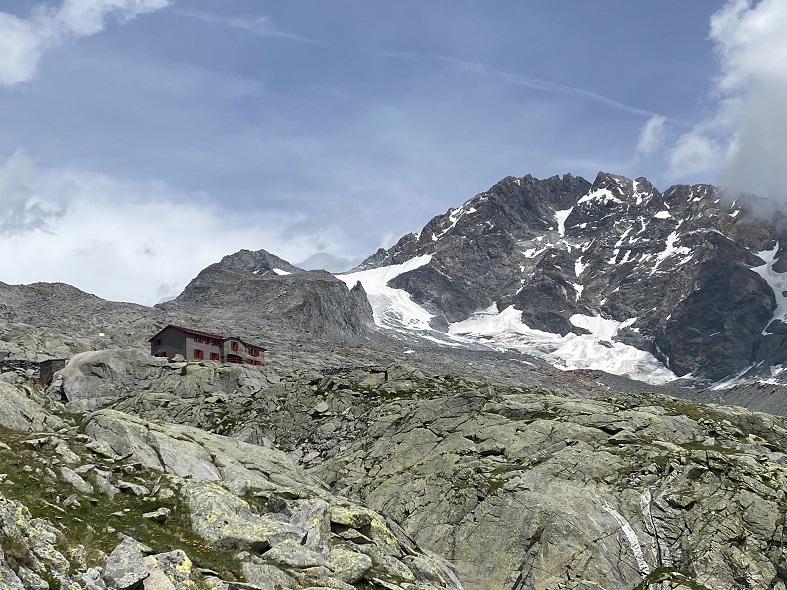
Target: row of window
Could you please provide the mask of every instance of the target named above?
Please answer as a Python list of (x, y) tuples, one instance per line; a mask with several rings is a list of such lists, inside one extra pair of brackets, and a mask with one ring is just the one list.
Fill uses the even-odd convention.
[[(210, 346), (221, 347), (221, 341), (216, 339), (202, 336), (194, 335), (193, 340), (198, 343), (205, 344)], [(259, 357), (260, 355), (260, 350), (252, 347), (248, 347), (247, 351), (250, 356)], [(234, 351), (239, 351), (239, 342), (235, 341), (230, 341), (230, 349)], [(163, 344), (163, 339), (157, 339), (153, 341), (153, 346), (159, 346)]]
[[(193, 349), (193, 358), (199, 360), (204, 360), (204, 351), (199, 349)], [(221, 359), (219, 353), (209, 352), (209, 360), (214, 361), (220, 361)], [(246, 359), (246, 363), (252, 365), (261, 366), (261, 361), (257, 360), (250, 359)], [(167, 352), (161, 352), (156, 356), (167, 356)]]
[[(200, 360), (204, 359), (204, 351), (199, 349), (193, 349), (193, 358), (196, 359), (200, 359)], [(220, 353), (210, 352), (209, 355), (209, 360), (214, 361), (220, 361)]]

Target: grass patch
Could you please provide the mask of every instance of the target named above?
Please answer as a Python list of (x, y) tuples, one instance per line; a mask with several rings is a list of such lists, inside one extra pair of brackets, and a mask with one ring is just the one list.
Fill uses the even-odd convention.
[[(112, 500), (97, 493), (88, 495), (77, 492), (71, 485), (61, 480), (59, 458), (52, 444), (34, 446), (24, 443), (40, 436), (0, 428), (0, 439), (11, 448), (0, 448), (0, 472), (12, 474), (0, 487), (0, 491), (6, 498), (25, 504), (33, 518), (42, 518), (53, 524), (61, 532), (57, 548), (66, 556), (80, 545), (85, 547), (88, 567), (102, 564), (104, 554), (109, 554), (120, 542), (120, 533), (125, 534), (149, 546), (157, 553), (180, 549), (186, 552), (195, 565), (215, 571), (228, 580), (241, 578), (239, 563), (235, 559), (235, 551), (218, 549), (205, 544), (203, 540), (192, 532), (189, 511), (177, 498), (159, 499), (150, 496), (142, 497), (120, 491)], [(162, 474), (138, 466), (104, 461), (87, 453), (81, 444), (64, 436), (71, 450), (81, 455), (82, 464), (96, 463), (103, 469), (115, 471), (118, 478), (150, 487)], [(25, 539), (3, 538), (2, 548), (23, 566), (27, 548)], [(163, 507), (171, 511), (168, 521), (160, 523), (141, 515)], [(65, 500), (75, 494), (78, 504), (67, 506)], [(92, 483), (90, 473), (83, 478)]]
[(653, 586), (662, 582), (673, 581), (678, 583), (693, 590), (713, 590), (695, 581), (692, 575), (685, 573), (674, 567), (660, 567), (655, 569), (649, 574), (645, 578), (642, 582), (631, 590), (648, 590)]
[(741, 450), (720, 445), (706, 445), (701, 441), (693, 441), (691, 442), (683, 443), (678, 446), (689, 451), (713, 451), (728, 455), (738, 455), (744, 453)]

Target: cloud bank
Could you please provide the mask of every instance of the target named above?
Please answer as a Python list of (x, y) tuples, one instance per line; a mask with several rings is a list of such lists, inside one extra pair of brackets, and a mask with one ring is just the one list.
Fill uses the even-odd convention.
[(123, 22), (143, 14), (164, 8), (170, 4), (170, 0), (64, 0), (56, 9), (43, 4), (34, 5), (27, 20), (5, 12), (0, 12), (0, 84), (9, 86), (29, 81), (34, 77), (43, 54), (47, 51), (73, 40), (101, 32), (104, 28), (106, 18), (111, 14)]
[(749, 0), (732, 0), (711, 18), (710, 34), (720, 65), (720, 73), (715, 83), (714, 96), (718, 103), (713, 116), (679, 138), (669, 157), (671, 175), (677, 179), (700, 173), (716, 172), (721, 186), (731, 193), (750, 192), (787, 202), (787, 66), (787, 4), (782, 0), (762, 0), (756, 3)]
[(269, 250), (289, 260), (302, 260), (313, 254), (317, 245), (339, 252), (345, 251), (344, 235), (334, 227), (316, 228), (308, 235), (286, 230), (304, 224), (301, 216), (270, 211), (237, 210), (236, 204), (226, 208), (204, 193), (185, 193), (159, 181), (142, 182), (112, 177), (81, 170), (39, 167), (24, 151), (19, 150), (0, 164), (0, 252), (14, 254), (0, 257), (0, 281), (14, 284), (38, 281), (65, 282), (106, 299), (130, 301), (149, 305), (176, 296), (199, 271), (230, 253), (246, 248)]

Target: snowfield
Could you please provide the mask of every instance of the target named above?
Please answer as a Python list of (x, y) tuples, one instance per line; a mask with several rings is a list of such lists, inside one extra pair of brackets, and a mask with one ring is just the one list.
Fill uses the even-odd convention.
[(434, 316), (413, 301), (410, 295), (404, 290), (387, 287), (388, 282), (401, 274), (422, 267), (431, 261), (431, 255), (424, 255), (410, 260), (405, 263), (347, 274), (340, 274), (335, 276), (347, 284), (348, 288), (352, 288), (357, 282), (361, 282), (366, 293), (373, 311), (375, 323), (379, 326), (397, 331), (402, 330), (433, 331), (429, 323)]
[(375, 323), (380, 327), (400, 332), (416, 333), (427, 340), (448, 346), (479, 344), (499, 350), (514, 350), (541, 358), (562, 370), (585, 369), (600, 370), (613, 374), (626, 376), (654, 384), (662, 384), (676, 379), (675, 375), (667, 369), (651, 354), (613, 340), (619, 330), (636, 322), (636, 317), (620, 322), (603, 318), (576, 314), (570, 318), (572, 324), (589, 332), (582, 335), (570, 334), (563, 336), (530, 328), (521, 321), (521, 312), (511, 306), (499, 312), (495, 304), (463, 321), (451, 324), (447, 335), (432, 328), (430, 322), (434, 316), (414, 301), (406, 291), (389, 287), (387, 282), (403, 273), (422, 267), (430, 262), (432, 255), (424, 255), (400, 264), (336, 276), (351, 288), (360, 281), (366, 292), (373, 311)]
[(546, 360), (556, 367), (564, 370), (583, 369), (601, 370), (613, 374), (626, 376), (655, 384), (662, 384), (676, 379), (675, 375), (667, 369), (651, 354), (613, 340), (619, 330), (632, 324), (636, 318), (621, 322), (594, 316), (575, 315), (570, 318), (571, 324), (591, 332), (583, 335), (569, 334), (563, 336), (530, 328), (521, 321), (521, 313), (511, 305), (499, 313), (494, 305), (461, 322), (451, 324), (449, 333), (458, 339), (475, 340), (480, 339), (498, 349), (514, 349)]

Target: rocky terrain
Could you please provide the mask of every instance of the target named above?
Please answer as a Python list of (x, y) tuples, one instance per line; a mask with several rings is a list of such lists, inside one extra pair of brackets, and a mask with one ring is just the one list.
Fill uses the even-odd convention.
[[(577, 177), (507, 178), (342, 276), (300, 269), (265, 251), (233, 253), (200, 273), (175, 300), (152, 307), (103, 301), (64, 284), (0, 285), (0, 353), (12, 353), (0, 363), (0, 587), (15, 590), (302, 590), (315, 588), (413, 590), (787, 589), (787, 430), (778, 414), (787, 415), (782, 369), (787, 317), (780, 213), (760, 222), (749, 213), (759, 203), (752, 196), (726, 206), (712, 186), (673, 187), (661, 194), (647, 182), (601, 173), (593, 184)], [(264, 367), (150, 357), (147, 338), (169, 323), (262, 341), (268, 348)], [(41, 360), (68, 359), (51, 382), (42, 380)]]
[[(113, 552), (132, 551), (139, 580), (153, 578), (157, 563), (172, 584), (200, 581), (227, 588), (361, 587), (366, 588), (783, 588), (787, 574), (787, 545), (784, 541), (787, 431), (775, 417), (734, 407), (696, 404), (654, 393), (616, 393), (598, 384), (590, 374), (534, 371), (534, 381), (545, 376), (554, 388), (482, 382), (405, 365), (295, 369), (290, 375), (253, 367), (160, 360), (133, 349), (76, 354), (43, 396), (34, 387), (2, 385), (6, 471), (15, 468), (0, 490), (29, 528), (5, 534), (16, 539), (6, 557), (8, 579), (29, 577), (28, 570), (46, 581), (62, 577), (87, 589), (86, 578), (112, 589)], [(34, 526), (43, 527), (61, 540), (33, 555), (56, 551), (62, 558), (23, 564)], [(168, 563), (188, 563), (188, 578)], [(76, 550), (64, 545), (65, 539), (78, 539)], [(348, 558), (354, 575), (341, 568)]]
[(0, 463), (4, 472), (0, 486), (0, 580), (3, 588), (135, 589), (156, 590), (214, 588), (225, 590), (283, 588), (462, 588), (449, 562), (421, 549), (392, 520), (329, 491), (278, 450), (212, 434), (194, 427), (151, 422), (112, 410), (100, 410), (75, 420), (73, 415), (57, 416), (59, 407), (37, 397), (33, 389), (0, 383)]
[(30, 285), (0, 285), (0, 351), (8, 351), (16, 358), (37, 361), (53, 358), (65, 358), (81, 351), (132, 346), (145, 347), (150, 337), (168, 324), (184, 325), (222, 334), (230, 334), (285, 348), (304, 339), (328, 339), (332, 341), (353, 341), (370, 336), (374, 328), (371, 309), (361, 286), (348, 290), (345, 284), (324, 271), (304, 271), (261, 249), (257, 252), (240, 251), (205, 269), (191, 282), (177, 299), (154, 307), (106, 301), (65, 284), (38, 283)]

